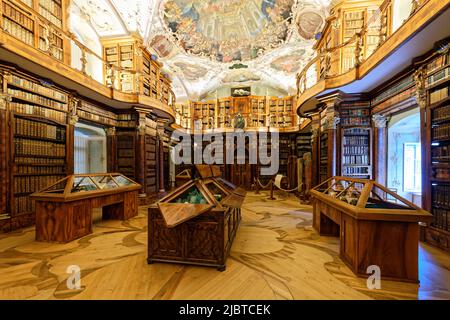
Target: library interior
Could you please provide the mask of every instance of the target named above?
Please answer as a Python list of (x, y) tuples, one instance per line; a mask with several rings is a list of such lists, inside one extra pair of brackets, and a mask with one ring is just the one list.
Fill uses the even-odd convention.
[(450, 299), (450, 0), (0, 0), (0, 300), (130, 299), (135, 300), (355, 300), (376, 299), (409, 300)]

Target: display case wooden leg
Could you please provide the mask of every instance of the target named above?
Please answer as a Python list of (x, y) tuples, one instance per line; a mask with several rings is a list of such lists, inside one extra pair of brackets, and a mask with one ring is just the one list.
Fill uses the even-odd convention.
[(220, 266), (217, 268), (218, 271), (223, 272), (226, 270), (226, 266), (224, 265)]
[(274, 183), (275, 182), (271, 181), (271, 185), (270, 194), (269, 200), (276, 200), (276, 198), (274, 196)]
[(154, 264), (154, 261), (152, 259), (148, 258), (147, 260), (147, 264), (152, 265), (150, 264)]

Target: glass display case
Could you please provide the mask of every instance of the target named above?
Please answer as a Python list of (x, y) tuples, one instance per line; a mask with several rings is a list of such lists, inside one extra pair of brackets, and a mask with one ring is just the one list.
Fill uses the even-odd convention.
[(54, 200), (58, 200), (66, 201), (76, 199), (81, 197), (84, 198), (88, 197), (89, 195), (96, 196), (103, 194), (127, 191), (132, 190), (138, 190), (142, 187), (137, 183), (126, 177), (120, 174), (94, 174), (86, 175), (71, 175), (40, 191), (33, 194), (32, 196), (35, 200), (39, 199), (50, 198)]
[(36, 202), (36, 240), (42, 241), (66, 243), (92, 233), (92, 212), (94, 208), (102, 208), (102, 219), (110, 219), (127, 220), (138, 215), (138, 193), (142, 186), (120, 174), (114, 173), (104, 173), (106, 174), (71, 175), (30, 196)]
[(201, 171), (197, 171), (199, 178), (195, 178), (186, 183), (173, 191), (154, 205), (149, 208), (149, 232), (148, 245), (149, 251), (148, 262), (170, 262), (192, 264), (197, 264), (216, 267), (220, 270), (225, 270), (225, 262), (231, 248), (241, 217), (240, 209), (244, 200), (245, 192), (225, 180), (214, 176), (213, 172), (218, 175), (218, 169), (202, 166)]
[(418, 260), (419, 222), (426, 223), (431, 221), (432, 215), (409, 201), (401, 197), (391, 190), (372, 180), (358, 179), (343, 177), (332, 177), (310, 191), (313, 205), (313, 226), (321, 235), (340, 237), (340, 257), (352, 270), (356, 274), (367, 278), (367, 268), (373, 264), (381, 268), (382, 278), (410, 282), (418, 282)]
[(394, 191), (388, 189), (374, 181), (370, 180), (346, 178), (347, 177), (333, 177), (313, 189), (316, 195), (319, 193), (321, 194), (358, 208), (373, 209), (388, 209), (409, 210), (405, 213), (411, 213), (410, 210), (418, 210), (419, 213), (423, 210), (414, 204), (396, 194)]

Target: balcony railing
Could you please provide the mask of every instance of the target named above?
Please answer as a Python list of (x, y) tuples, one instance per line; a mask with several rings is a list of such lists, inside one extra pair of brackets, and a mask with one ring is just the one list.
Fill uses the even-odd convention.
[[(65, 21), (59, 27), (45, 19), (33, 8), (19, 1), (5, 0), (0, 0), (0, 33), (7, 35), (11, 43), (18, 48), (24, 48), (24, 45), (34, 48), (42, 54), (52, 58), (56, 62), (84, 76), (94, 80), (99, 84), (106, 86), (117, 92), (136, 95), (148, 96), (159, 101), (174, 111), (176, 100), (169, 81), (162, 73), (157, 72), (155, 76), (145, 73), (142, 65), (135, 69), (122, 67), (108, 63), (103, 57), (83, 44), (75, 35), (67, 30)], [(137, 50), (139, 55), (147, 48), (140, 46)], [(20, 50), (14, 51), (20, 54)]]
[[(357, 76), (356, 70), (370, 57), (376, 53), (382, 45), (394, 32), (392, 30), (393, 20), (393, 6), (394, 0), (386, 0), (376, 9), (369, 7), (365, 10), (370, 10), (371, 14), (366, 14), (366, 18), (360, 29), (351, 36), (346, 39), (343, 37), (339, 37), (339, 43), (334, 46), (328, 46), (329, 43), (334, 41), (328, 41), (333, 35), (348, 32), (344, 29), (345, 17), (340, 13), (331, 17), (330, 21), (316, 48), (317, 55), (297, 74), (297, 94), (298, 100), (304, 102), (303, 95), (310, 89), (322, 81), (335, 78), (348, 73), (355, 72), (355, 76), (349, 78), (351, 81), (356, 80)], [(403, 25), (428, 2), (433, 0), (412, 0), (411, 9), (408, 19), (403, 21)]]

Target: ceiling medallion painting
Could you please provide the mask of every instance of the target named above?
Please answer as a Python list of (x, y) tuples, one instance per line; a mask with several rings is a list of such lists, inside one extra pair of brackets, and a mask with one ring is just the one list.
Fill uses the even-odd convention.
[(279, 57), (272, 61), (270, 65), (272, 68), (278, 71), (283, 72), (287, 74), (291, 74), (299, 71), (302, 65), (302, 61), (307, 50), (301, 49), (297, 51), (290, 54)]
[(165, 36), (163, 35), (157, 35), (151, 40), (150, 45), (158, 54), (161, 58), (165, 58), (171, 55), (172, 52), (174, 47), (173, 43)]
[[(187, 53), (208, 57), (214, 61), (227, 62), (252, 60), (262, 55), (266, 50), (277, 48), (287, 41), (293, 20), (292, 8), (296, 0), (167, 0), (163, 7), (163, 20), (166, 27), (171, 32), (178, 43)], [(306, 28), (308, 37), (312, 28)], [(316, 18), (312, 17), (313, 23), (316, 23)]]
[(323, 15), (320, 14), (315, 10), (309, 8), (300, 12), (297, 16), (296, 23), (298, 27), (298, 31), (301, 36), (306, 39), (313, 39), (316, 35), (322, 28), (325, 23), (325, 19)]
[(175, 62), (174, 65), (179, 68), (179, 69), (182, 73), (184, 77), (185, 78), (189, 80), (196, 80), (205, 76), (208, 71), (207, 69), (201, 66), (198, 66), (195, 64), (184, 62)]

